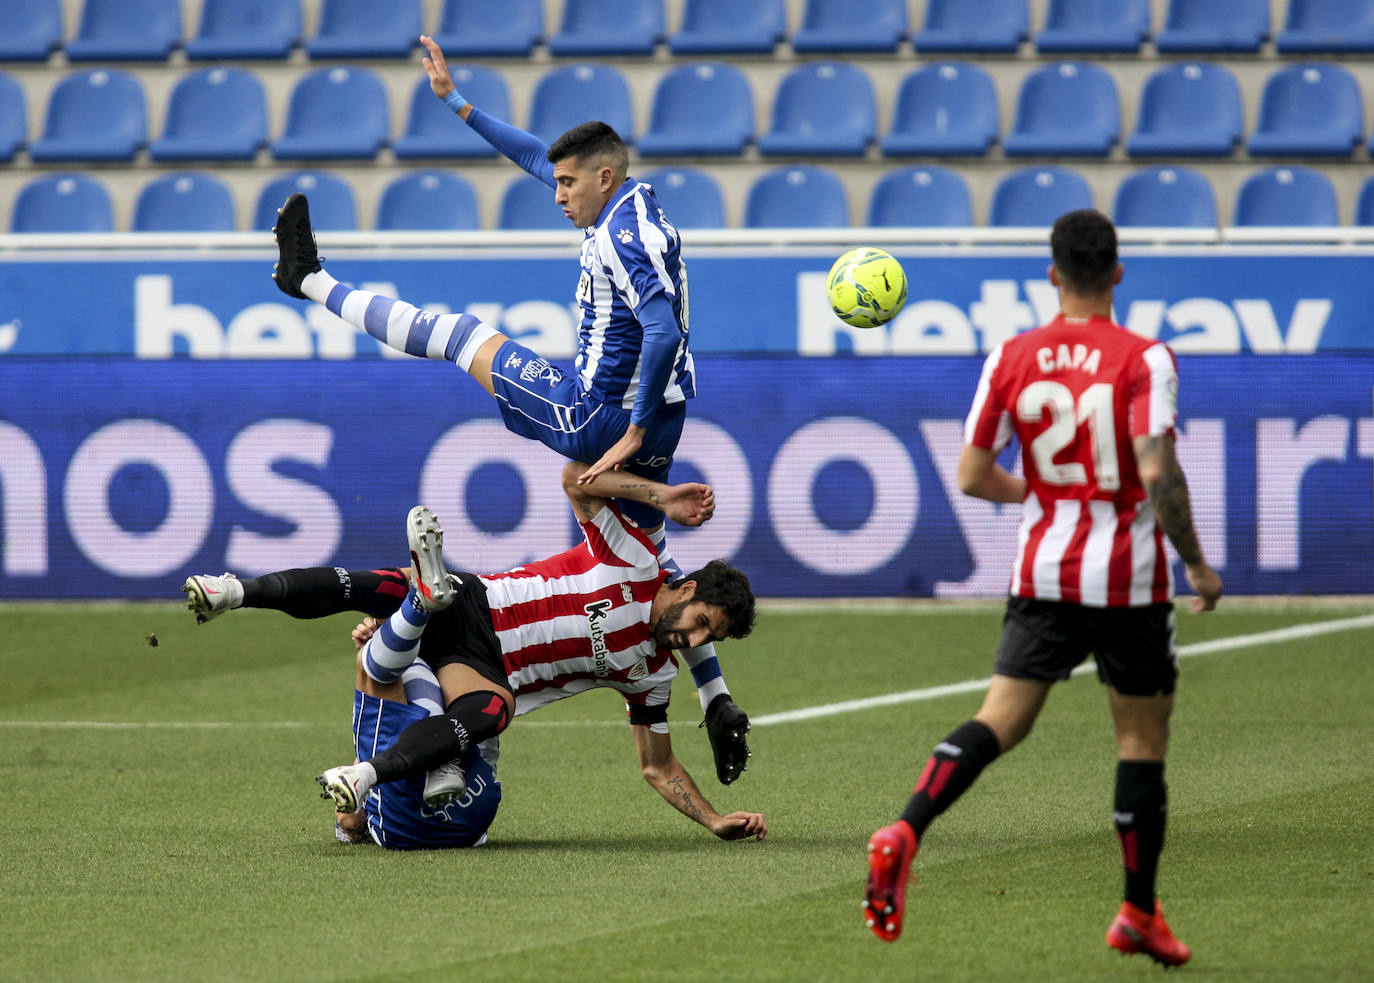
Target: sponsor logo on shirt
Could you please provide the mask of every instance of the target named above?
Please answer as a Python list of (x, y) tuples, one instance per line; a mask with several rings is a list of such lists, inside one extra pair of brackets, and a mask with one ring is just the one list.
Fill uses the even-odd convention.
[(593, 662), (593, 672), (599, 678), (605, 678), (609, 673), (609, 652), (605, 640), (604, 621), (611, 610), (613, 603), (609, 600), (601, 600), (586, 604), (584, 610), (588, 619)]

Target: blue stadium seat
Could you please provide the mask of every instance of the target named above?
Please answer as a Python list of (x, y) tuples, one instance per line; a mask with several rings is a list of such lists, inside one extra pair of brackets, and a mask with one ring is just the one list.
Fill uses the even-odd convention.
[(1234, 221), (1235, 226), (1334, 226), (1339, 224), (1337, 200), (1334, 187), (1330, 179), (1316, 169), (1302, 166), (1283, 166), (1266, 169), (1252, 175), (1243, 182), (1237, 193)]
[(785, 32), (785, 15), (784, 0), (755, 0), (742, 4), (737, 0), (686, 0), (679, 32), (670, 36), (667, 43), (674, 55), (729, 54), (771, 54)]
[(611, 125), (626, 143), (633, 143), (634, 135), (630, 90), (625, 76), (617, 69), (608, 65), (578, 64), (553, 69), (540, 78), (533, 93), (528, 131), (550, 144), (571, 127), (592, 120), (599, 120)]
[(996, 139), (1000, 127), (998, 98), (991, 76), (983, 69), (969, 62), (930, 63), (911, 72), (904, 78), (898, 91), (891, 130), (881, 142), (883, 154), (889, 156), (964, 155), (983, 156)]
[(1164, 25), (1155, 35), (1155, 46), (1160, 53), (1257, 53), (1270, 33), (1270, 0), (1169, 0)]
[(1350, 156), (1363, 137), (1363, 105), (1359, 83), (1351, 72), (1337, 64), (1309, 64), (1292, 65), (1278, 69), (1267, 80), (1262, 91), (1256, 128), (1247, 143), (1251, 155)]
[(9, 161), (27, 140), (27, 114), (23, 88), (17, 80), (8, 74), (0, 73), (0, 161)]
[(4, 31), (0, 33), (0, 62), (27, 61), (45, 61), (60, 45), (62, 34), (62, 10), (59, 0), (0, 0), (0, 24), (4, 24)]
[(279, 159), (369, 159), (386, 143), (390, 129), (387, 93), (379, 77), (369, 69), (334, 67), (317, 69), (301, 77), (291, 93), (284, 134), (271, 144), (272, 154)]
[(1113, 210), (1113, 221), (1119, 226), (1144, 227), (1215, 227), (1218, 223), (1214, 191), (1206, 176), (1190, 168), (1178, 166), (1159, 166), (1138, 170), (1122, 181), (1117, 190)]
[(1029, 34), (1029, 0), (929, 0), (924, 27), (913, 35), (913, 45), (918, 52), (1015, 53)]
[(554, 190), (536, 178), (523, 176), (512, 181), (506, 188), (500, 204), (498, 227), (503, 230), (568, 230), (572, 225), (554, 200)]
[[(393, 149), (398, 159), (471, 158), (493, 157), (498, 152), (432, 93), (427, 76), (417, 78), (412, 96), (406, 132), (394, 142)], [(450, 69), (456, 88), (474, 106), (503, 120), (510, 118), (509, 98), (505, 83), (500, 74), (493, 69), (463, 66)]]
[(644, 156), (739, 155), (754, 135), (754, 101), (748, 78), (738, 69), (725, 63), (699, 63), (675, 68), (662, 76), (655, 91), (649, 130), (638, 142), (638, 151)]
[(722, 228), (725, 224), (723, 197), (719, 184), (707, 172), (691, 167), (675, 167), (655, 170), (639, 176), (642, 182), (651, 185), (669, 221), (678, 228)]
[(548, 51), (555, 56), (583, 57), (593, 55), (651, 55), (657, 43), (665, 36), (665, 22), (662, 0), (564, 0), (562, 29), (548, 40)]
[(1111, 74), (1096, 65), (1080, 62), (1061, 62), (1036, 69), (1024, 80), (1018, 96), (1016, 117), (1011, 131), (1002, 142), (1007, 156), (1047, 156), (1052, 155), (1107, 156), (1120, 135), (1120, 111), (1116, 84)]
[(132, 231), (147, 232), (233, 231), (235, 227), (233, 198), (227, 186), (221, 180), (206, 174), (182, 172), (154, 179), (142, 189), (135, 204)]
[(438, 30), (433, 37), (448, 59), (460, 57), (527, 56), (544, 35), (543, 0), (445, 0)]
[(811, 165), (781, 166), (756, 178), (748, 190), (745, 207), (744, 226), (750, 228), (776, 228), (780, 227), (835, 228), (849, 226), (848, 198), (843, 184), (835, 173), (827, 169)]
[(147, 140), (147, 119), (144, 93), (136, 77), (123, 70), (111, 68), (77, 71), (63, 76), (50, 94), (43, 137), (29, 147), (29, 153), (35, 161), (128, 161)]
[(422, 31), (421, 3), (417, 0), (389, 0), (383, 3), (372, 0), (323, 0), (317, 34), (305, 44), (310, 58), (406, 58), (419, 43), (418, 37)]
[(184, 45), (187, 57), (193, 60), (238, 59), (284, 59), (303, 37), (300, 0), (203, 0), (199, 34)]
[(1136, 53), (1150, 32), (1149, 0), (1049, 0), (1045, 27), (1033, 38), (1040, 53), (1098, 52), (1121, 53)]
[(1230, 156), (1242, 136), (1242, 104), (1239, 86), (1234, 75), (1224, 66), (1211, 63), (1184, 62), (1171, 64), (1152, 73), (1142, 86), (1136, 131), (1127, 139), (1126, 148), (1129, 156)]
[(20, 233), (108, 232), (113, 230), (111, 199), (104, 185), (96, 179), (76, 174), (58, 174), (34, 179), (20, 189), (13, 206), (10, 231)]
[(267, 117), (265, 92), (256, 76), (242, 69), (217, 67), (192, 72), (181, 77), (170, 94), (162, 138), (154, 141), (149, 149), (153, 160), (252, 160), (267, 140)]
[(854, 0), (806, 0), (801, 27), (793, 35), (790, 42), (797, 53), (870, 52), (893, 52), (908, 33), (907, 0), (869, 0), (862, 6), (862, 17), (856, 17)]
[(1361, 53), (1374, 52), (1374, 0), (1289, 0), (1284, 28), (1275, 39), (1278, 53)]
[(272, 180), (262, 188), (256, 205), (253, 230), (269, 230), (276, 225), (277, 211), (291, 194), (298, 192), (307, 195), (312, 227), (317, 230), (353, 231), (357, 229), (356, 210), (352, 188), (345, 180), (326, 172), (314, 171), (298, 171)]
[(462, 231), (478, 229), (480, 224), (476, 196), (470, 183), (449, 171), (426, 170), (409, 173), (394, 180), (385, 188), (379, 202), (375, 227), (380, 230), (399, 230), (410, 229)]
[(1363, 182), (1358, 194), (1354, 219), (1355, 224), (1363, 226), (1374, 225), (1374, 175)]
[(990, 206), (988, 225), (998, 227), (1049, 227), (1063, 214), (1069, 211), (1093, 207), (1092, 191), (1082, 175), (1072, 169), (1056, 166), (1032, 166), (1018, 169), (1007, 174), (995, 186)]
[(876, 134), (876, 114), (873, 87), (868, 75), (862, 69), (844, 62), (819, 62), (802, 65), (788, 72), (779, 83), (774, 102), (771, 129), (757, 139), (758, 150), (765, 156), (862, 156)]
[(165, 60), (181, 39), (181, 0), (85, 0), (77, 35), (65, 44), (65, 53), (69, 61), (150, 60)]
[(875, 186), (870, 198), (867, 225), (877, 227), (965, 227), (973, 225), (972, 209), (969, 191), (964, 179), (955, 171), (937, 166), (913, 166), (893, 170), (884, 175)]

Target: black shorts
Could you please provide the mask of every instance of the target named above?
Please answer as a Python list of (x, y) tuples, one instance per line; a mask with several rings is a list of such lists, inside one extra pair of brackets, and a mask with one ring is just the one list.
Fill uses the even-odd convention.
[(456, 663), (469, 666), (503, 689), (510, 690), (500, 643), (494, 630), (485, 587), (476, 574), (452, 571), (462, 582), (457, 588), (453, 603), (448, 607), (432, 614), (424, 631), (420, 651), (421, 659), (437, 673), (442, 666)]
[(1014, 678), (1055, 681), (1065, 679), (1090, 654), (1095, 656), (1099, 679), (1124, 695), (1147, 696), (1173, 693), (1178, 675), (1173, 604), (1166, 602), (1141, 607), (1096, 608), (1070, 603), (1013, 597), (1008, 600), (994, 672)]

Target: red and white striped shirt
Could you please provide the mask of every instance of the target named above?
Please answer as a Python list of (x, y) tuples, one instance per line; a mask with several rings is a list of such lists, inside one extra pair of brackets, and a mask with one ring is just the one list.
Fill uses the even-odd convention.
[(1028, 483), (1010, 588), (1012, 595), (1102, 607), (1141, 606), (1168, 600), (1173, 594), (1172, 574), (1164, 552), (1164, 540), (1138, 473), (1132, 439), (1142, 435), (1173, 435), (1176, 421), (1177, 372), (1174, 354), (1165, 344), (1135, 335), (1104, 317), (1071, 320), (1060, 315), (1048, 324), (1002, 342), (986, 360), (965, 429), (965, 443), (998, 452), (1015, 436), (1020, 441), (1023, 469)]
[[(516, 698), (516, 716), (591, 688), (608, 687), (623, 693), (628, 705), (666, 707), (677, 664), (670, 650), (656, 646), (650, 626), (651, 605), (668, 573), (660, 570), (654, 544), (610, 502), (596, 516), (582, 524), (585, 542), (565, 552), (500, 574), (482, 576), (495, 630), (502, 647), (509, 684)], [(653, 724), (651, 729), (666, 734), (667, 724)]]

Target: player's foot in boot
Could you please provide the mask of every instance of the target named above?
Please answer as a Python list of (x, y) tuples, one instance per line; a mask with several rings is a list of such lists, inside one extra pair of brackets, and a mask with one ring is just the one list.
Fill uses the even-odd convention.
[(464, 770), (455, 762), (451, 762), (427, 772), (422, 797), (428, 806), (438, 806), (457, 800), (466, 794), (467, 789)]
[(867, 926), (881, 939), (892, 942), (901, 934), (908, 882), (912, 862), (918, 850), (918, 843), (914, 832), (907, 822), (900, 820), (893, 824), (877, 830), (868, 841), (869, 874), (863, 907)]
[(240, 605), (243, 597), (243, 587), (234, 574), (227, 572), (220, 576), (206, 575), (193, 575), (184, 582), (182, 589), (188, 596), (187, 607), (194, 615), (197, 625), (203, 624)]
[(307, 199), (302, 193), (292, 193), (278, 211), (277, 222), (273, 230), (279, 249), (279, 259), (271, 276), (282, 291), (291, 297), (305, 299), (300, 284), (309, 273), (319, 271), (322, 267), (310, 221)]
[(355, 764), (331, 768), (315, 778), (322, 788), (321, 797), (332, 799), (338, 812), (343, 813), (358, 813), (362, 808), (362, 804), (371, 787), (368, 770), (359, 765)]
[(1106, 936), (1107, 944), (1124, 954), (1143, 953), (1166, 967), (1183, 965), (1191, 958), (1190, 948), (1175, 937), (1165, 920), (1162, 908), (1156, 899), (1154, 912), (1147, 912), (1129, 902), (1123, 902), (1120, 910), (1110, 926)]
[(425, 506), (416, 506), (409, 513), (407, 519), (407, 535), (412, 567), (412, 583), (418, 593), (422, 608), (431, 612), (447, 608), (453, 601), (455, 594), (451, 576), (445, 569), (442, 556), (443, 530), (433, 512)]

